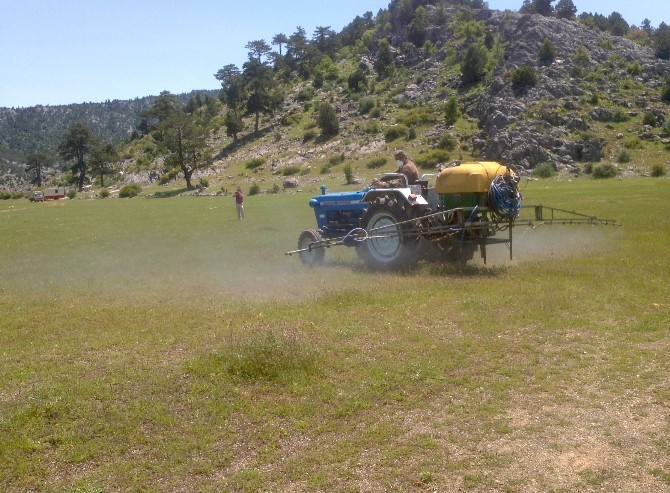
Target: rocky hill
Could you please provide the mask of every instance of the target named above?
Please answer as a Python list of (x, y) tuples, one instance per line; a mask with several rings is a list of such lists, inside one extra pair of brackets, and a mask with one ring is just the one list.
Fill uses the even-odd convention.
[[(634, 138), (655, 139), (651, 129), (665, 124), (666, 104), (660, 101), (661, 89), (670, 68), (668, 62), (657, 59), (650, 48), (640, 46), (629, 39), (590, 31), (574, 21), (548, 18), (537, 15), (526, 16), (492, 13), (485, 23), (501, 34), (506, 50), (492, 73), (492, 80), (471, 111), (478, 119), (480, 131), (474, 143), (484, 156), (530, 168), (547, 161), (559, 169), (566, 167), (577, 171), (579, 162), (598, 162), (606, 156), (604, 147), (609, 144), (614, 124), (627, 124), (619, 128)], [(524, 66), (537, 66), (538, 80), (535, 86), (516, 91), (508, 78), (509, 72)], [(545, 38), (553, 41), (557, 54), (551, 64), (542, 64), (537, 57)], [(655, 116), (651, 128), (644, 128), (642, 116), (647, 113)]]
[[(388, 10), (380, 12), (353, 41), (332, 54), (336, 75), (316, 85), (315, 70), (308, 74), (293, 73), (282, 81), (284, 103), (273, 115), (262, 118), (260, 132), (253, 132), (253, 115), (244, 116), (245, 128), (237, 142), (227, 135), (222, 122), (227, 109), (221, 105), (219, 118), (213, 118), (208, 141), (214, 157), (208, 169), (197, 172), (224, 187), (240, 182), (275, 184), (287, 176), (298, 176), (298, 180), (319, 181), (342, 163), (350, 163), (357, 174), (370, 174), (392, 148), (405, 147), (425, 169), (449, 160), (474, 158), (500, 161), (527, 170), (546, 164), (560, 172), (579, 173), (590, 165), (603, 161), (615, 163), (631, 173), (644, 173), (653, 163), (664, 163), (667, 154), (666, 105), (661, 96), (670, 72), (670, 62), (657, 58), (649, 39), (632, 39), (594, 30), (578, 20), (477, 8), (459, 0), (422, 1), (420, 6), (408, 13), (404, 2), (392, 1)], [(127, 180), (148, 184), (150, 174), (167, 172), (159, 151), (149, 136), (125, 145), (123, 166)], [(325, 102), (337, 109), (340, 131), (332, 138), (321, 137), (315, 121), (318, 108)], [(131, 132), (131, 119), (98, 118), (99, 126)], [(380, 73), (383, 40), (387, 40), (391, 58), (388, 73)], [(365, 84), (352, 86), (353, 73), (363, 73)], [(481, 57), (473, 76), (468, 75), (474, 57)], [(1, 135), (4, 148), (12, 149), (8, 135)], [(261, 160), (257, 167), (244, 166), (251, 159)], [(449, 101), (455, 102), (455, 112), (447, 109)], [(339, 36), (351, 34), (349, 25)]]

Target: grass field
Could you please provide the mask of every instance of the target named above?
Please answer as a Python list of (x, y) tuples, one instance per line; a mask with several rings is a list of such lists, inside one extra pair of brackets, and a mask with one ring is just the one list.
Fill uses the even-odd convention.
[(515, 261), (508, 260), (503, 246), (484, 265), (476, 261), (464, 267), (426, 264), (409, 274), (367, 273), (349, 248), (329, 248), (324, 268), (306, 269), (283, 252), (294, 249), (300, 231), (315, 225), (308, 193), (253, 196), (246, 200), (247, 221), (237, 222), (231, 197), (83, 200), (36, 204), (14, 200), (0, 202), (0, 490), (8, 492), (227, 491), (335, 492), (438, 491), (570, 492), (577, 491), (670, 491), (670, 207), (670, 179), (560, 181), (551, 179), (523, 185), (526, 203), (541, 203), (617, 219), (622, 227), (557, 227), (515, 232)]

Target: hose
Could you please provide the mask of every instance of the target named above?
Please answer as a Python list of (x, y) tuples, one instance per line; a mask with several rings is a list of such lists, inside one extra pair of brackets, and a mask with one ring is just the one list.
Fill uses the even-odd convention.
[(491, 183), (488, 194), (490, 208), (494, 219), (498, 220), (513, 219), (517, 217), (520, 211), (521, 205), (521, 196), (518, 190), (516, 180), (510, 175), (506, 174), (496, 176)]
[[(362, 228), (355, 228), (350, 231), (341, 239), (341, 243), (346, 245), (351, 244), (363, 242), (367, 240), (369, 236), (368, 232)], [(362, 236), (359, 234), (362, 233)]]

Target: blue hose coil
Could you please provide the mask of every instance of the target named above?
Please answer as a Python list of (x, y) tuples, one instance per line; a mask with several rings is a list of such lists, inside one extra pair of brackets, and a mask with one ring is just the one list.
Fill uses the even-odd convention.
[(517, 217), (520, 211), (522, 198), (517, 188), (516, 181), (508, 176), (502, 175), (498, 175), (493, 180), (489, 188), (489, 206), (494, 214), (500, 218), (505, 219), (513, 219)]

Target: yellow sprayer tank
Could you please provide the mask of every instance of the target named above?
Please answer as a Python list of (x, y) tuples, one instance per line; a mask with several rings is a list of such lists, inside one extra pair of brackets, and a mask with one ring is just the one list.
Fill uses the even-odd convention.
[(449, 167), (441, 171), (436, 180), (435, 189), (442, 199), (445, 208), (450, 209), (464, 207), (486, 206), (489, 188), (496, 176), (513, 172), (506, 166), (496, 162), (464, 162), (458, 165)]

